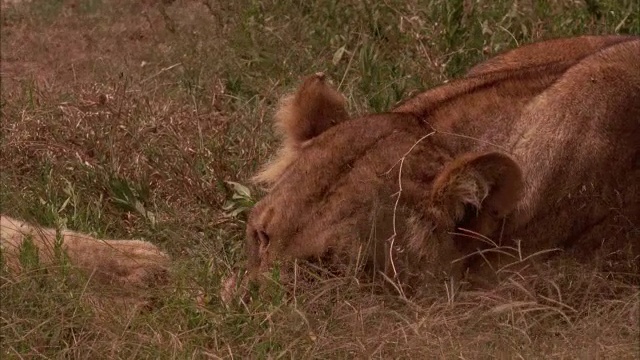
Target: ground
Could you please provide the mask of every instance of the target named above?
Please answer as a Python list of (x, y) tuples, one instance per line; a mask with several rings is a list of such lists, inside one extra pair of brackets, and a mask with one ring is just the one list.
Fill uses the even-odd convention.
[(302, 76), (322, 70), (346, 96), (351, 114), (386, 110), (402, 98), (462, 74), (472, 64), (505, 49), (544, 38), (580, 34), (640, 34), (640, 6), (636, 0), (464, 1), (460, 0), (360, 2), (354, 1), (229, 1), (11, 0), (1, 4), (1, 64), (0, 211), (45, 226), (62, 226), (107, 238), (142, 238), (160, 246), (174, 258), (172, 288), (157, 296), (149, 309), (98, 306), (85, 300), (86, 285), (75, 277), (39, 266), (33, 256), (23, 259), (29, 270), (15, 276), (2, 267), (0, 275), (0, 334), (2, 359), (29, 357), (118, 358), (346, 358), (637, 358), (639, 354), (639, 287), (611, 273), (565, 259), (542, 263), (530, 276), (515, 276), (491, 290), (461, 290), (453, 284), (433, 285), (433, 295), (409, 300), (392, 292), (376, 291), (354, 278), (325, 276), (304, 291), (273, 285), (267, 297), (246, 304), (220, 301), (220, 283), (244, 264), (243, 233), (247, 210), (264, 193), (248, 180), (278, 147), (270, 122), (279, 98), (294, 88)]

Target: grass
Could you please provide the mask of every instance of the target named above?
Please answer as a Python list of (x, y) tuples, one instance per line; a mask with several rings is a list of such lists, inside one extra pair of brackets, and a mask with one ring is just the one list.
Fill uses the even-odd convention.
[(636, 358), (639, 353), (639, 287), (594, 268), (565, 259), (541, 264), (531, 275), (515, 276), (490, 290), (465, 290), (437, 283), (430, 295), (410, 300), (375, 290), (357, 278), (324, 276), (311, 287), (293, 289), (273, 283), (265, 297), (247, 304), (225, 305), (219, 298), (221, 281), (243, 265), (244, 221), (248, 207), (263, 194), (247, 180), (277, 147), (270, 123), (276, 102), (306, 74), (324, 70), (347, 97), (351, 114), (384, 110), (414, 93), (462, 74), (469, 66), (497, 52), (539, 39), (578, 34), (640, 33), (640, 9), (636, 0), (460, 1), (254, 1), (63, 1), (2, 1), (1, 28), (1, 160), (0, 202), (2, 212), (45, 226), (65, 224), (68, 228), (111, 238), (144, 238), (162, 247), (175, 259), (172, 289), (160, 295), (152, 311), (134, 311), (118, 305), (99, 306), (87, 301), (84, 282), (35, 264), (19, 275), (0, 272), (1, 358), (349, 358)]

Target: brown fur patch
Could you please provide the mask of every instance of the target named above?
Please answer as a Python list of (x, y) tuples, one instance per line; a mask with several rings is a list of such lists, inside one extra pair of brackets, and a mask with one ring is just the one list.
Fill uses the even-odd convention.
[[(638, 141), (640, 133), (640, 69), (637, 65), (640, 37), (583, 37), (536, 44), (516, 49), (476, 67), (469, 76), (419, 94), (388, 113), (370, 115), (312, 129), (299, 115), (285, 125), (284, 148), (298, 146), (292, 151), (284, 151), (267, 177), (272, 186), (268, 195), (257, 204), (250, 215), (247, 228), (248, 275), (254, 279), (278, 260), (318, 257), (328, 253), (353, 256), (365, 248), (367, 259), (395, 280), (415, 274), (460, 272), (472, 263), (452, 262), (492, 242), (497, 246), (507, 245), (516, 261), (541, 250), (558, 247), (583, 251), (589, 258), (627, 248), (640, 254), (636, 220), (640, 218), (640, 178)], [(489, 240), (479, 241), (460, 235), (461, 228), (472, 230)], [(322, 113), (316, 106), (307, 111)]]
[(346, 102), (343, 96), (327, 84), (325, 74), (317, 73), (306, 78), (296, 92), (283, 98), (275, 115), (275, 127), (283, 137), (283, 142), (275, 159), (261, 170), (254, 178), (254, 182), (272, 185), (296, 157), (304, 142), (318, 135), (333, 126), (347, 119)]
[(561, 63), (574, 63), (579, 60), (607, 47), (623, 42), (633, 40), (634, 36), (625, 36), (613, 35), (611, 36), (582, 36), (574, 38), (563, 38), (551, 40), (525, 45), (514, 50), (507, 51), (471, 68), (467, 73), (467, 76), (475, 76), (495, 72), (507, 72), (520, 71), (524, 69), (538, 68)]
[(61, 247), (72, 266), (79, 268), (94, 282), (105, 284), (113, 284), (126, 287), (135, 287), (150, 288), (167, 282), (168, 274), (169, 256), (152, 244), (148, 242), (137, 240), (100, 240), (88, 235), (62, 229), (58, 234), (55, 229), (37, 227), (27, 223), (1, 214), (0, 219), (0, 237), (2, 249), (2, 254), (10, 270), (17, 273), (22, 269), (19, 258), (20, 248), (27, 239), (31, 240), (38, 250), (39, 261), (43, 264), (51, 264), (55, 259), (55, 249), (57, 236), (61, 236)]

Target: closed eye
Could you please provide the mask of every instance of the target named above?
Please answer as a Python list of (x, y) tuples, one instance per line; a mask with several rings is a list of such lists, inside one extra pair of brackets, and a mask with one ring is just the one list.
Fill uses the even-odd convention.
[(261, 230), (257, 230), (259, 231), (256, 231), (256, 238), (258, 239), (259, 247), (260, 250), (263, 251), (267, 249), (270, 243), (270, 239), (268, 235), (265, 231)]

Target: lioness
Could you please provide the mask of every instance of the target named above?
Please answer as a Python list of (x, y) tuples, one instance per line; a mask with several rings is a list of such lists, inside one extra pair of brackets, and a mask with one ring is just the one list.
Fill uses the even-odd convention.
[(353, 261), (363, 254), (367, 267), (410, 285), (427, 274), (460, 275), (466, 268), (493, 261), (486, 254), (468, 256), (483, 249), (507, 246), (518, 254), (501, 254), (521, 260), (542, 249), (559, 248), (593, 256), (595, 249), (606, 255), (619, 250), (640, 253), (639, 223), (640, 219), (640, 37), (585, 37), (544, 42), (508, 52), (474, 68), (469, 76), (423, 92), (386, 113), (348, 118), (342, 97), (327, 85), (321, 73), (309, 77), (295, 94), (284, 102), (275, 119), (283, 132), (283, 146), (277, 158), (255, 177), (271, 190), (252, 210), (247, 225), (246, 245), (249, 279), (255, 280), (277, 260), (300, 258), (329, 258), (341, 262)]

